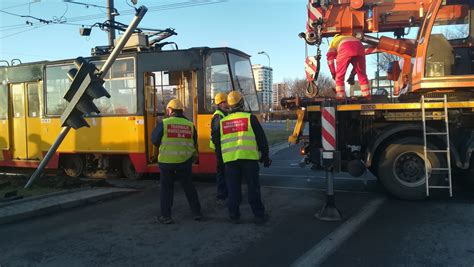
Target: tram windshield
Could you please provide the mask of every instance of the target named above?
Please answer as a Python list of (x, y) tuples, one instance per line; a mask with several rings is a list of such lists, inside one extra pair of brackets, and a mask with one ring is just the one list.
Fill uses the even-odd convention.
[(255, 83), (252, 70), (251, 64), (249, 59), (233, 54), (229, 54), (229, 58), (231, 69), (232, 77), (236, 91), (240, 91), (243, 95), (246, 102), (246, 108), (248, 111), (257, 112), (259, 111), (259, 105), (255, 87)]
[(246, 57), (239, 56), (234, 54), (228, 54), (228, 58), (225, 52), (213, 52), (206, 58), (206, 110), (212, 110), (212, 100), (215, 95), (220, 92), (228, 93), (233, 90), (240, 91), (244, 97), (246, 103), (245, 107), (247, 111), (259, 112), (259, 106), (250, 60)]

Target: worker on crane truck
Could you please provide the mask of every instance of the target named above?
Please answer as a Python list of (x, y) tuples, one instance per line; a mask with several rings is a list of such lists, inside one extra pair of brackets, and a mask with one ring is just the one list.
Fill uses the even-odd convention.
[(370, 97), (369, 86), (366, 71), (366, 64), (364, 47), (358, 39), (352, 36), (336, 34), (330, 45), (326, 55), (330, 71), (332, 76), (336, 81), (336, 98), (343, 99), (346, 97), (344, 81), (347, 69), (349, 64), (353, 65), (353, 71), (357, 74), (363, 97), (368, 98)]

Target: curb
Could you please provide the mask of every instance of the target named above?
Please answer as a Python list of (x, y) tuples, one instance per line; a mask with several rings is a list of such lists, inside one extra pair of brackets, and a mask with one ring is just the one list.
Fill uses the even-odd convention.
[[(101, 201), (122, 196), (133, 193), (138, 192), (138, 190), (123, 190), (119, 191), (111, 192), (87, 198), (74, 200), (66, 202), (60, 203), (29, 211), (22, 213), (10, 215), (11, 216), (0, 217), (0, 225), (5, 224), (11, 223), (27, 219), (28, 218), (36, 217), (70, 209), (81, 206), (95, 203)], [(61, 194), (54, 194), (53, 192), (52, 196), (61, 195)], [(81, 190), (75, 190), (78, 191), (83, 191)], [(63, 191), (62, 194), (65, 194)], [(46, 196), (42, 196), (43, 198)], [(72, 192), (65, 192), (70, 193)]]
[(80, 188), (55, 192), (50, 193), (37, 196), (29, 197), (17, 200), (0, 203), (0, 208), (1, 208), (14, 205), (23, 203), (25, 202), (39, 200), (44, 198), (57, 196), (66, 194), (73, 193), (85, 190), (89, 190), (93, 187), (83, 187), (85, 188)]

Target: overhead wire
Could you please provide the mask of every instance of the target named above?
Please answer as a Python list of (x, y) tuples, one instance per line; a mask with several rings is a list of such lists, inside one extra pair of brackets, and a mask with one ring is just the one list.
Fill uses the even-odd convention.
[(30, 27), (28, 29), (18, 32), (3, 36), (0, 36), (0, 39), (3, 39), (13, 36), (29, 31), (46, 26), (48, 25), (46, 24), (44, 24), (42, 25)]
[(30, 3), (25, 3), (11, 6), (2, 8), (2, 9), (7, 10), (5, 9), (10, 9), (22, 6), (29, 5), (35, 2), (28, 2)]
[[(87, 26), (84, 24), (78, 24), (73, 22), (78, 22), (103, 18), (105, 14), (97, 14), (73, 17), (69, 18), (65, 17), (68, 11), (68, 7), (67, 2), (65, 2), (66, 8), (65, 12), (59, 17), (55, 17), (51, 20), (49, 20), (29, 15), (23, 15), (10, 12), (4, 10), (0, 10), (0, 12), (14, 16), (24, 18), (30, 18), (44, 24), (35, 27), (32, 23), (27, 20), (26, 23), (28, 25), (21, 24), (2, 26), (0, 26), (0, 31), (5, 30), (1, 27), (8, 27), (12, 29), (24, 29), (28, 27), (28, 29), (0, 37), (0, 39), (4, 39), (21, 33), (40, 28), (47, 25), (56, 24), (76, 26)], [(166, 4), (149, 7), (147, 12), (154, 12), (167, 10), (178, 9), (197, 6), (209, 5), (216, 4), (229, 1), (227, 0), (190, 0), (185, 2)], [(130, 15), (135, 14), (136, 10), (134, 9), (132, 10), (128, 10), (121, 12), (121, 15)], [(30, 5), (37, 2), (31, 2), (27, 4)], [(92, 4), (89, 6), (97, 6)], [(17, 6), (12, 6), (11, 8)], [(14, 27), (18, 26), (18, 28)]]
[[(148, 12), (155, 12), (159, 11), (177, 9), (198, 6), (209, 5), (216, 4), (229, 1), (227, 0), (204, 0), (200, 1), (190, 0), (184, 2), (168, 4), (159, 5), (157, 6), (153, 6), (148, 8)], [(92, 15), (87, 15), (68, 18), (68, 21), (73, 22), (84, 21), (97, 19), (104, 18), (103, 14), (90, 14)], [(131, 15), (135, 14), (135, 10), (126, 10), (119, 13), (122, 15)]]

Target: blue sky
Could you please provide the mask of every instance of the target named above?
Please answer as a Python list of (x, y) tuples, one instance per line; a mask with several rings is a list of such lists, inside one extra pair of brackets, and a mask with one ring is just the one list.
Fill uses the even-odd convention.
[[(251, 55), (252, 64), (268, 65), (267, 56), (256, 54), (260, 51), (266, 51), (271, 59), (271, 66), (274, 70), (274, 82), (280, 82), (287, 78), (304, 78), (305, 45), (303, 40), (298, 38), (297, 34), (305, 29), (307, 0), (228, 0), (220, 3), (168, 10), (163, 10), (147, 13), (140, 26), (152, 28), (174, 28), (178, 34), (168, 40), (177, 42), (180, 48), (187, 48), (197, 46), (208, 46), (212, 47), (227, 46), (241, 50)], [(18, 58), (25, 62), (70, 58), (89, 55), (91, 47), (107, 44), (107, 34), (95, 27), (90, 37), (79, 36), (79, 25), (44, 25), (33, 20), (0, 13), (0, 59), (7, 60)], [(63, 15), (69, 21), (78, 16), (102, 14), (102, 18), (73, 22), (79, 24), (89, 24), (106, 21), (105, 9), (86, 7), (69, 3), (68, 5), (61, 0), (0, 0), (0, 9), (6, 11), (24, 15), (29, 15), (48, 20), (59, 18)], [(138, 5), (144, 5), (150, 8), (168, 4), (190, 2), (204, 2), (208, 0), (138, 0)], [(121, 12), (131, 9), (124, 0), (115, 0), (115, 7)], [(106, 0), (76, 0), (81, 2), (106, 6)], [(117, 17), (118, 21), (128, 24), (132, 20), (132, 15), (122, 15)], [(323, 60), (322, 71), (328, 73), (327, 64)], [(315, 54), (315, 48), (310, 46), (310, 54)], [(27, 20), (33, 22), (33, 26), (26, 25)], [(323, 54), (327, 47), (324, 43)], [(215, 2), (221, 0), (209, 0)], [(369, 71), (369, 77), (373, 76)]]

